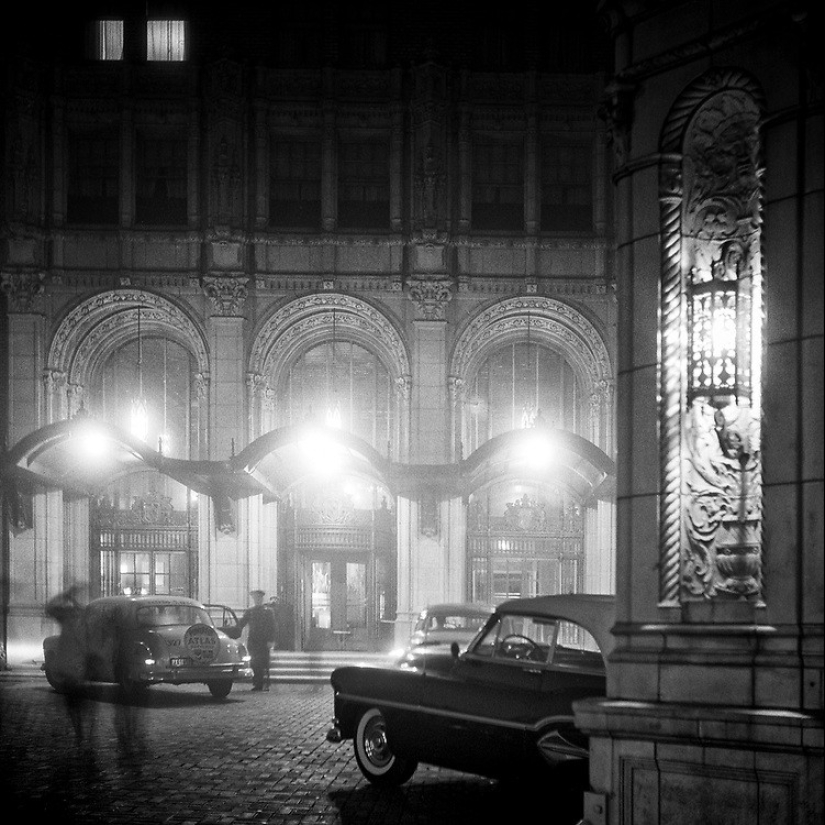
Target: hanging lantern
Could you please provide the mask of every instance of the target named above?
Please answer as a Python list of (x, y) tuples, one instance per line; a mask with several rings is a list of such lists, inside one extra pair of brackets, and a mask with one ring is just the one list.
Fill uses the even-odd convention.
[(710, 271), (693, 269), (688, 292), (689, 332), (689, 353), (688, 402), (703, 399), (713, 406), (719, 408), (738, 403), (741, 398), (749, 398), (748, 352), (747, 325), (740, 294), (740, 284), (736, 274), (720, 261), (714, 263)]

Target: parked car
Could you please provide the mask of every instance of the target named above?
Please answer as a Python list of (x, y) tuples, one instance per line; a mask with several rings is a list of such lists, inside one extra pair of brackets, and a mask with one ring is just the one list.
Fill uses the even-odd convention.
[(420, 646), (441, 645), (450, 646), (454, 641), (463, 649), (475, 636), (489, 618), (493, 610), (491, 605), (471, 603), (445, 603), (430, 605), (420, 612), (413, 627), (408, 649), (414, 649)]
[(510, 600), (496, 607), (482, 630), (463, 653), (455, 643), (449, 658), (422, 647), (399, 663), (379, 667), (362, 665), (339, 667), (330, 675), (334, 694), (334, 719), (326, 739), (331, 742), (353, 739), (355, 760), (364, 776), (378, 786), (393, 786), (407, 781), (421, 762), (499, 779), (554, 775), (569, 789), (587, 787), (588, 739), (574, 725), (572, 703), (578, 699), (606, 693), (605, 661), (612, 645), (614, 597), (598, 595), (562, 595)]
[[(118, 683), (131, 691), (160, 683), (177, 685), (203, 682), (215, 698), (226, 698), (235, 682), (251, 679), (250, 658), (245, 646), (216, 627), (206, 607), (195, 599), (172, 596), (113, 596), (92, 600), (84, 610), (85, 635), (88, 653), (86, 666), (88, 681)], [(57, 666), (58, 635), (47, 637), (43, 642), (45, 676), (54, 689), (60, 691), (64, 688)]]

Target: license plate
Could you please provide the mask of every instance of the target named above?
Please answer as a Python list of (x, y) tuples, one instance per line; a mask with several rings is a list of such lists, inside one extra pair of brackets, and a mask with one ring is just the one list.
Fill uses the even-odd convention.
[(189, 658), (175, 657), (176, 658), (171, 658), (170, 663), (172, 667), (179, 667), (188, 665), (190, 662)]

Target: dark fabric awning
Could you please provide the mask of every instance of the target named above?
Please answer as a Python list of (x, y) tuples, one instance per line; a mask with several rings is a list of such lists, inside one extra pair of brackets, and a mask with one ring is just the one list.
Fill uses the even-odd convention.
[(259, 494), (276, 500), (301, 482), (333, 472), (364, 477), (384, 486), (393, 495), (415, 497), (424, 494), (446, 497), (468, 496), (491, 482), (509, 479), (530, 479), (560, 486), (584, 502), (612, 496), (615, 463), (595, 445), (575, 434), (543, 427), (508, 432), (489, 440), (464, 461), (445, 465), (421, 465), (392, 462), (361, 439), (339, 430), (309, 425), (276, 429), (263, 435), (237, 454), (220, 461), (190, 461), (168, 457), (121, 429), (86, 416), (50, 424), (24, 437), (4, 455), (2, 470), (4, 481), (34, 483), (67, 490), (79, 495), (101, 495), (119, 477), (138, 468), (153, 469), (202, 494), (236, 500)]

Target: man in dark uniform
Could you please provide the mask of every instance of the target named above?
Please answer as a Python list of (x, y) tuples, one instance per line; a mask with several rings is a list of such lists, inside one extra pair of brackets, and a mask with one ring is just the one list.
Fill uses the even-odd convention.
[(245, 611), (238, 624), (238, 632), (248, 625), (247, 645), (251, 659), (250, 663), (253, 671), (253, 691), (269, 690), (270, 644), (275, 636), (275, 629), (274, 612), (262, 602), (266, 593), (262, 590), (253, 590), (249, 593), (255, 603)]

